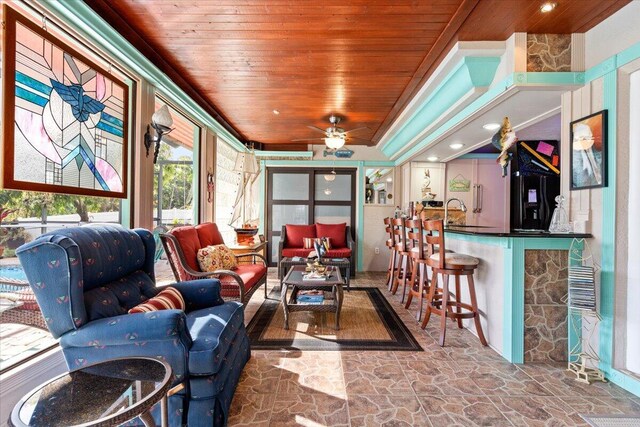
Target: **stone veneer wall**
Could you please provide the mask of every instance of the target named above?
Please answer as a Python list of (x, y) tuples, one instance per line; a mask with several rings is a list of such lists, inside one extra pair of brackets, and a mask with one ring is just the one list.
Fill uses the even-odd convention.
[(571, 71), (571, 34), (527, 34), (527, 72), (567, 72)]
[(561, 301), (567, 292), (568, 262), (568, 250), (525, 250), (525, 338), (524, 343), (525, 353), (524, 358), (525, 362), (535, 362), (568, 361), (568, 338), (567, 305)]

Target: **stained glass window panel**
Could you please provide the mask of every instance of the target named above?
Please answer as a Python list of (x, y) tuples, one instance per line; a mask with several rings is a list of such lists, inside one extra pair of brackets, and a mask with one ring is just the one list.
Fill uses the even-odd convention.
[(127, 105), (128, 87), (116, 77), (96, 65), (40, 28), (10, 13), (16, 20), (8, 19), (7, 31), (15, 30), (15, 59), (7, 62), (7, 66), (13, 65), (14, 84), (13, 129), (4, 136), (6, 159), (12, 167), (4, 173), (4, 187), (9, 188), (104, 196), (126, 197), (126, 169)]

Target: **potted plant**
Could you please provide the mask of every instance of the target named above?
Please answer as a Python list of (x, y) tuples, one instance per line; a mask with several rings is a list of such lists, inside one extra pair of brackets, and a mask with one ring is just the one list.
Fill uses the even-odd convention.
[(14, 209), (10, 209), (2, 207), (0, 207), (0, 256), (1, 258), (4, 254), (5, 249), (4, 245), (6, 241), (6, 236), (8, 235), (8, 231), (2, 228), (2, 223), (4, 219), (15, 211)]

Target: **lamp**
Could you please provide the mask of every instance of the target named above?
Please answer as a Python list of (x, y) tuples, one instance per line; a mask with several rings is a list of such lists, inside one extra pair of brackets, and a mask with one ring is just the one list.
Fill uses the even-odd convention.
[[(152, 144), (155, 143), (153, 164), (157, 162), (161, 140), (163, 136), (174, 130), (170, 127), (174, 124), (168, 107), (166, 104), (161, 107), (152, 115), (151, 122), (147, 127), (147, 130), (144, 137), (144, 143), (146, 150), (146, 155), (148, 158), (150, 149)], [(150, 127), (154, 129), (156, 134), (155, 138), (151, 136)]]
[(338, 136), (331, 136), (324, 139), (325, 143), (328, 148), (337, 150), (338, 149), (344, 146), (345, 142), (345, 138)]

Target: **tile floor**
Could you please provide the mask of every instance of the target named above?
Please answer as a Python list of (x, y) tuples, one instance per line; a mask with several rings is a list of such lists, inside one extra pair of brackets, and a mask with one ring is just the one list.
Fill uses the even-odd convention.
[[(404, 310), (398, 297), (390, 296), (383, 284), (385, 275), (365, 272), (352, 281), (352, 286), (379, 286), (396, 311), (423, 348), (425, 352), (321, 352), (299, 351), (253, 351), (236, 391), (230, 414), (229, 426), (285, 426), (289, 425), (320, 426), (560, 426), (588, 425), (577, 414), (640, 414), (640, 399), (614, 385), (597, 383), (590, 386), (574, 381), (561, 365), (536, 364), (514, 365), (507, 362), (491, 349), (482, 347), (475, 336), (466, 330), (449, 329), (445, 349), (437, 344), (438, 331), (434, 322), (425, 330), (421, 330), (414, 318), (414, 311)], [(259, 290), (246, 308), (246, 323), (254, 315), (263, 300), (263, 293)], [(269, 286), (273, 287), (277, 282), (274, 272), (270, 274)]]

